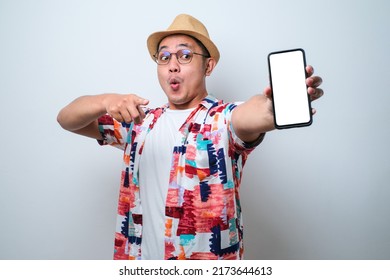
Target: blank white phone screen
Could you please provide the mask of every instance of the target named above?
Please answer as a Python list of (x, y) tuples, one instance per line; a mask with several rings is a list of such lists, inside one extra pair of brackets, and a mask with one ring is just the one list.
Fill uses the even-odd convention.
[(311, 123), (311, 115), (309, 102), (307, 92), (305, 68), (304, 55), (303, 50), (293, 50), (295, 51), (290, 51), (271, 54), (269, 56), (271, 83), (273, 95), (275, 121), (277, 126), (286, 126), (303, 124), (307, 125)]

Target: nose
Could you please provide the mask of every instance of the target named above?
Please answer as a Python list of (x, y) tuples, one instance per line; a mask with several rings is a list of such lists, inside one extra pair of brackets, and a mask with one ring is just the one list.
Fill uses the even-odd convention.
[(172, 55), (168, 65), (169, 67), (169, 72), (173, 73), (180, 72), (180, 65), (177, 59), (176, 55)]

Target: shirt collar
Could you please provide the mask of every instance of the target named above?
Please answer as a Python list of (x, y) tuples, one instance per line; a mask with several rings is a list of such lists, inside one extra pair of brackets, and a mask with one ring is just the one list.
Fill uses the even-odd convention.
[(202, 106), (206, 108), (207, 109), (209, 109), (215, 105), (215, 103), (218, 103), (218, 99), (215, 97), (211, 95), (209, 95), (205, 97), (200, 104), (200, 106)]

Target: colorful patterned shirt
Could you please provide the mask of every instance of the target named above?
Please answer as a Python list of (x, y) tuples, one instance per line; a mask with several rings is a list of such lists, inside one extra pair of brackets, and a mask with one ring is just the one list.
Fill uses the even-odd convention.
[[(239, 193), (242, 171), (248, 155), (263, 140), (264, 134), (255, 142), (248, 144), (239, 139), (234, 132), (231, 121), (231, 115), (237, 103), (224, 103), (209, 95), (199, 105), (189, 116), (178, 132), (183, 135), (172, 151), (172, 163), (165, 210), (165, 232), (161, 232), (165, 241), (165, 259), (243, 259), (243, 228)], [(138, 179), (139, 161), (143, 151), (146, 137), (168, 106), (147, 111), (143, 121), (140, 125), (120, 123), (108, 115), (99, 118), (99, 128), (104, 140), (98, 143), (112, 145), (124, 150), (122, 175), (121, 177), (114, 259), (141, 259), (142, 225), (142, 207)]]

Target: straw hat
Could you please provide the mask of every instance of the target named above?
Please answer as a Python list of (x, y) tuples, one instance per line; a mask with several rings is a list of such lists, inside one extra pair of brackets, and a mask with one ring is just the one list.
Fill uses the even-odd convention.
[(209, 36), (208, 32), (206, 28), (200, 21), (193, 17), (189, 15), (183, 14), (179, 14), (174, 20), (167, 30), (165, 31), (156, 32), (150, 35), (147, 40), (147, 46), (151, 57), (154, 61), (154, 56), (156, 53), (160, 42), (166, 37), (170, 35), (177, 34), (182, 34), (191, 36), (199, 40), (206, 48), (209, 52), (211, 57), (212, 57), (218, 62), (220, 55), (217, 47), (211, 40)]

